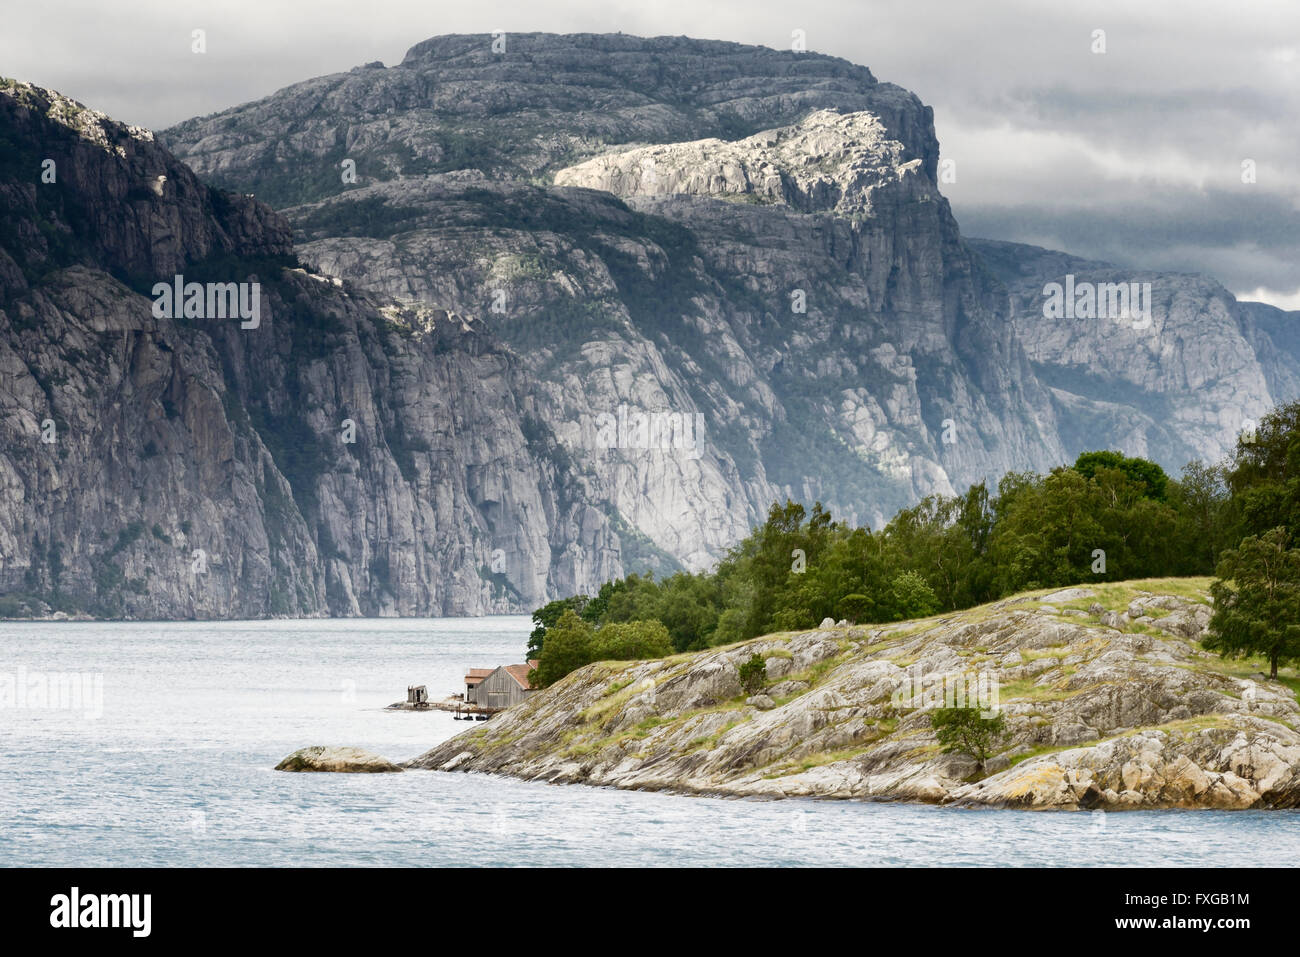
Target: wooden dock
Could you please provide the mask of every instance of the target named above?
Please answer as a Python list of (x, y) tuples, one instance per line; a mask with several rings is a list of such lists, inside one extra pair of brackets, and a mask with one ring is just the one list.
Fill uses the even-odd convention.
[(503, 709), (486, 707), (468, 703), (457, 697), (452, 696), (441, 700), (425, 700), (417, 702), (405, 701), (392, 703), (384, 710), (413, 711), (439, 711), (453, 713), (457, 720), (486, 720)]

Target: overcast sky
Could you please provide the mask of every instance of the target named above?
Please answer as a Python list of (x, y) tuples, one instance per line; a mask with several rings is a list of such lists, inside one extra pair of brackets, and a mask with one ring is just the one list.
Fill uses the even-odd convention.
[[(1023, 241), (1132, 266), (1205, 272), (1240, 296), (1300, 310), (1300, 2), (1296, 0), (992, 0), (657, 0), (475, 0), (471, 3), (430, 0), (238, 0), (208, 4), (181, 0), (42, 0), (6, 9), (0, 43), (0, 73), (57, 89), (124, 121), (157, 128), (267, 95), (292, 82), (377, 60), (393, 65), (416, 42), (438, 34), (542, 31), (688, 35), (789, 48), (792, 30), (804, 30), (808, 48), (866, 64), (878, 78), (909, 88), (934, 107), (943, 158), (955, 160), (956, 182), (941, 184), (966, 235)], [(190, 53), (191, 30), (207, 30), (207, 55)], [(1242, 183), (1244, 160), (1255, 161), (1256, 183)], [(1105, 53), (1092, 53), (1096, 30), (1105, 30)]]

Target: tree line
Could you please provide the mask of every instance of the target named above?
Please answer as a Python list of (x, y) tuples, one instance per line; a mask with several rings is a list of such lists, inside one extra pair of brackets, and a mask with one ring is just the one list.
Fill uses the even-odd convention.
[(714, 570), (662, 578), (634, 574), (602, 585), (596, 595), (571, 595), (536, 610), (527, 655), (540, 659), (536, 683), (543, 687), (589, 661), (655, 657), (731, 643), (773, 632), (814, 627), (826, 617), (858, 623), (883, 623), (967, 608), (1025, 590), (1130, 579), (1214, 574), (1215, 613), (1206, 645), (1228, 654), (1265, 654), (1276, 667), (1300, 652), (1300, 401), (1270, 411), (1252, 433), (1242, 433), (1227, 460), (1211, 466), (1194, 460), (1174, 479), (1154, 462), (1113, 451), (1084, 452), (1074, 463), (1045, 473), (1009, 472), (992, 491), (982, 482), (954, 496), (932, 495), (899, 512), (879, 531), (838, 521), (818, 502), (809, 510), (794, 501), (772, 504), (766, 522), (728, 552)]

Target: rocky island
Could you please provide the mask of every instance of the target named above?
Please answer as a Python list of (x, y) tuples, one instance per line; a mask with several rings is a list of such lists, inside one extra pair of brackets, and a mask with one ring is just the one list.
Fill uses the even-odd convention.
[[(895, 800), (1037, 809), (1288, 808), (1300, 807), (1300, 717), (1294, 678), (1270, 681), (1250, 662), (1225, 661), (1199, 647), (1210, 616), (1207, 579), (1163, 579), (1033, 592), (952, 614), (879, 626), (833, 626), (781, 634), (655, 661), (592, 663), (492, 720), (404, 764), (406, 768), (486, 772), (542, 781), (739, 797)], [(981, 778), (971, 757), (940, 750), (926, 710), (899, 706), (901, 688), (946, 675), (984, 673), (996, 686), (1007, 730)], [(768, 686), (762, 695), (744, 695), (737, 667), (757, 653), (765, 659)]]
[(356, 747), (338, 747), (312, 746), (300, 749), (282, 760), (276, 767), (276, 771), (297, 772), (384, 773), (402, 772), (403, 768), (372, 752)]

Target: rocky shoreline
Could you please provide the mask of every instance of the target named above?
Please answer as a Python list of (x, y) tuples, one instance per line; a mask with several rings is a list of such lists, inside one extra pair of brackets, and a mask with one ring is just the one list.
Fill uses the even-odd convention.
[[(1205, 579), (1170, 579), (1040, 592), (949, 615), (885, 626), (830, 627), (768, 636), (732, 646), (655, 661), (591, 664), (493, 720), (402, 764), (407, 768), (498, 773), (531, 780), (738, 797), (902, 800), (953, 805), (1037, 809), (1300, 808), (1300, 711), (1293, 688), (1255, 673), (1249, 663), (1226, 661), (1199, 648), (1210, 613)], [(924, 709), (898, 706), (900, 687), (948, 675), (982, 673), (997, 684), (1008, 732), (978, 780), (973, 758), (941, 752)], [(764, 695), (744, 697), (736, 667), (757, 652), (765, 657), (769, 686)]]

